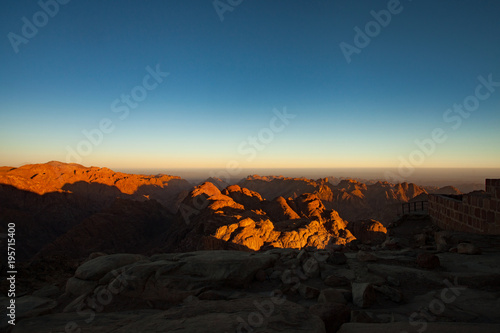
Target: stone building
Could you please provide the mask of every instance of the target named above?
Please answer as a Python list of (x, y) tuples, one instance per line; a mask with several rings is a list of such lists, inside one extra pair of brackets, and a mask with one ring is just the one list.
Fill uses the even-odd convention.
[(452, 230), (484, 234), (500, 234), (500, 179), (486, 179), (486, 191), (475, 191), (467, 194), (459, 195), (429, 195), (428, 204), (429, 215), (435, 224), (446, 230)]

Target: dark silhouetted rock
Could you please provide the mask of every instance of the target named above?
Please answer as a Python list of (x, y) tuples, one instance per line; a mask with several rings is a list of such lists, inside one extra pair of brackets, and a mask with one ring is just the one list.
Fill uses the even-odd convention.
[(422, 253), (418, 255), (416, 259), (417, 265), (423, 268), (430, 269), (434, 269), (440, 266), (440, 262), (439, 257), (433, 254), (429, 253)]

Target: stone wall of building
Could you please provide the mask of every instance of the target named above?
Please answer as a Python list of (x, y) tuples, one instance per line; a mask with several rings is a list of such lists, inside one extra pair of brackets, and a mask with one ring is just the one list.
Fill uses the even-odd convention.
[(486, 179), (486, 192), (473, 192), (459, 196), (433, 195), (429, 195), (429, 214), (434, 223), (443, 229), (486, 234), (500, 234), (500, 179)]

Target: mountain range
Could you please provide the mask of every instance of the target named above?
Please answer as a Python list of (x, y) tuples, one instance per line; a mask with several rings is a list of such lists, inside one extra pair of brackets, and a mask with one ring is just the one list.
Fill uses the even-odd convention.
[[(250, 250), (277, 247), (300, 248), (310, 246), (321, 248), (347, 243), (356, 238), (351, 232), (356, 222), (365, 221), (369, 227), (381, 230), (397, 217), (397, 210), (401, 203), (424, 199), (429, 190), (415, 184), (378, 182), (369, 185), (353, 180), (342, 180), (335, 186), (325, 178), (316, 180), (278, 176), (250, 176), (232, 185), (212, 177), (198, 186), (179, 177), (167, 175), (142, 175), (119, 173), (107, 168), (89, 167), (52, 161), (48, 163), (0, 168), (0, 232), (5, 234), (7, 222), (15, 222), (19, 236), (18, 260), (60, 257), (69, 258), (80, 258), (96, 251), (114, 252), (127, 251), (147, 253), (158, 250), (178, 251), (235, 247)], [(435, 188), (433, 192), (458, 194), (456, 187)]]

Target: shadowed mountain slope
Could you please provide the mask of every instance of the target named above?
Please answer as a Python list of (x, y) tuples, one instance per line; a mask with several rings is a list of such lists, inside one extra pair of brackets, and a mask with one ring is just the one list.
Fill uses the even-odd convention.
[[(0, 169), (0, 184), (11, 185), (19, 189), (39, 194), (54, 192), (66, 192), (77, 193), (84, 196), (119, 197), (142, 201), (150, 199), (155, 199), (174, 213), (178, 203), (188, 192), (192, 185), (181, 177), (165, 175), (139, 175), (116, 172), (107, 168), (87, 167), (77, 164), (69, 164), (53, 161), (43, 164), (24, 165), (18, 168), (10, 168), (6, 167)], [(95, 184), (107, 185), (99, 188), (95, 188)]]

